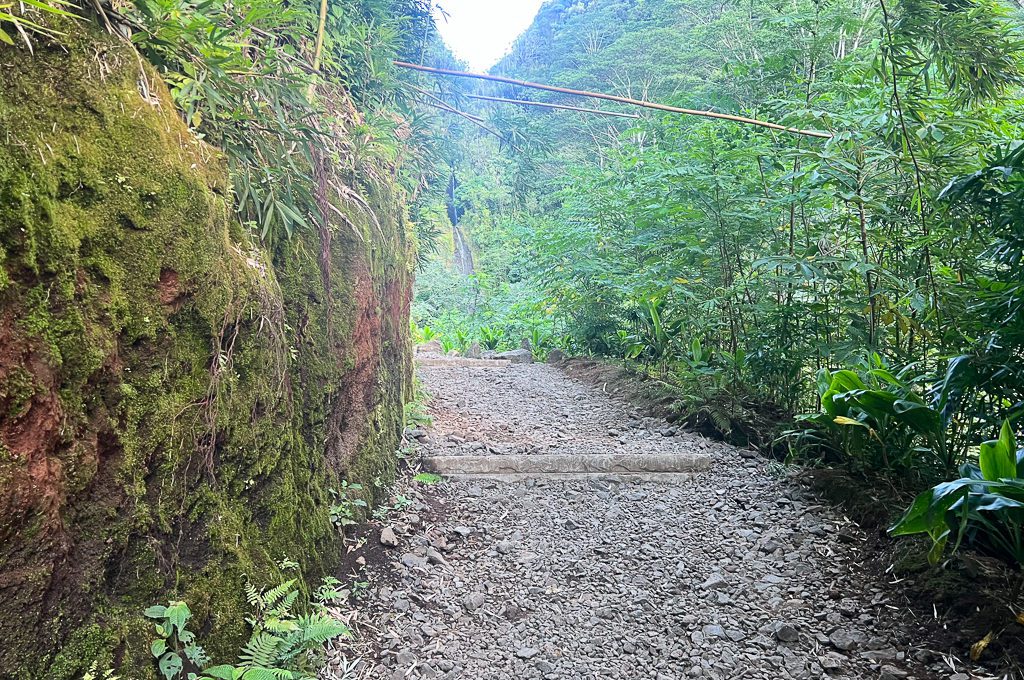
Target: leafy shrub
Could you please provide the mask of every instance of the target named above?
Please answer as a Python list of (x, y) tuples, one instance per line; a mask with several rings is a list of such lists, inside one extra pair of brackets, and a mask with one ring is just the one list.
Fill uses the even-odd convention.
[(363, 485), (356, 483), (351, 483), (342, 479), (340, 490), (331, 487), (330, 492), (334, 500), (330, 508), (330, 517), (333, 524), (340, 529), (356, 524), (359, 518), (360, 508), (367, 508), (367, 502), (358, 496), (363, 489)]
[(502, 342), (504, 338), (504, 330), (499, 327), (483, 326), (479, 329), (480, 343), (485, 349), (492, 350), (496, 350)]
[(424, 344), (440, 338), (440, 334), (430, 326), (425, 324), (421, 327), (417, 325), (415, 321), (411, 320), (410, 323), (410, 329), (412, 337), (417, 344)]
[(916, 381), (907, 377), (908, 369), (894, 375), (876, 353), (861, 373), (851, 370), (830, 371), (825, 368), (818, 372), (817, 381), (822, 411), (816, 414), (802, 416), (797, 420), (810, 426), (804, 430), (786, 433), (802, 446), (829, 452), (851, 467), (864, 471), (888, 471), (905, 473), (931, 467), (946, 475), (955, 470), (956, 462), (948, 449), (945, 423), (940, 413), (914, 391)]
[(934, 543), (928, 557), (934, 563), (940, 559), (952, 538), (954, 552), (963, 544), (981, 553), (999, 558), (1012, 565), (1024, 568), (1024, 448), (1018, 449), (1010, 423), (1005, 421), (998, 439), (985, 442), (980, 446), (978, 464), (966, 463), (960, 467), (960, 479), (942, 483), (920, 494), (898, 522), (889, 529), (893, 535), (927, 534)]
[(252, 635), (241, 651), (238, 663), (214, 665), (187, 626), (192, 613), (186, 603), (172, 600), (167, 606), (155, 605), (145, 611), (146, 616), (156, 621), (156, 637), (151, 644), (151, 651), (165, 680), (187, 679), (198, 680), (315, 680), (319, 652), (327, 641), (349, 634), (348, 629), (317, 605), (309, 605), (310, 613), (295, 613), (296, 605), (299, 595), (295, 580), (289, 580), (271, 589), (260, 591), (250, 583), (246, 587), (246, 597), (253, 610), (252, 616), (247, 619), (252, 627)]

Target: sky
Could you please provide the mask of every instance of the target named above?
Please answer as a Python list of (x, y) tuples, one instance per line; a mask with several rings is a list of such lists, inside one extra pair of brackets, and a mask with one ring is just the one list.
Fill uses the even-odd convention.
[(438, 28), (448, 46), (457, 57), (466, 61), (474, 71), (485, 71), (495, 64), (507, 51), (513, 42), (532, 22), (544, 0), (437, 0), (437, 4), (447, 12), (447, 19), (435, 11)]

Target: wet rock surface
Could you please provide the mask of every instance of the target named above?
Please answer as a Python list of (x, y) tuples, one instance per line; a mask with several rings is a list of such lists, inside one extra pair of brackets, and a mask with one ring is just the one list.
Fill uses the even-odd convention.
[(773, 465), (687, 432), (664, 433), (665, 423), (650, 421), (596, 389), (576, 384), (552, 367), (535, 364), (498, 369), (429, 368), (420, 372), (433, 401), (434, 428), (423, 447), (430, 453), (459, 451), (466, 442), (480, 442), (486, 450), (504, 447), (569, 447), (599, 453), (630, 447), (636, 452), (696, 451), (712, 457), (712, 469), (683, 484), (617, 483), (602, 481), (448, 482), (435, 486), (414, 485), (403, 491), (413, 504), (387, 524), (399, 543), (369, 569), (370, 588), (351, 618), (356, 638), (335, 659), (326, 677), (341, 677), (341, 658), (362, 658), (348, 677), (504, 679), (519, 678), (630, 678), (660, 680), (687, 678), (946, 678), (952, 671), (931, 653), (908, 646), (908, 626), (884, 589), (859, 564), (860, 531), (842, 516), (819, 505)]

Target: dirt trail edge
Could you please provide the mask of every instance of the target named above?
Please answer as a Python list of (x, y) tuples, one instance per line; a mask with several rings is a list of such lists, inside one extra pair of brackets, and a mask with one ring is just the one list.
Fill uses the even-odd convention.
[[(885, 587), (859, 567), (860, 530), (833, 510), (817, 504), (773, 465), (742, 451), (643, 417), (631, 407), (544, 364), (492, 368), (434, 365), (420, 367), (420, 376), (432, 397), (433, 430), (421, 440), (423, 455), (685, 454), (709, 457), (711, 468), (676, 482), (528, 478), (520, 481), (458, 480), (407, 490), (408, 507), (391, 515), (366, 540), (368, 590), (351, 616), (355, 639), (335, 656), (325, 678), (563, 679), (610, 678), (650, 679), (911, 678), (957, 677), (935, 654), (908, 645), (906, 613), (889, 602)], [(344, 658), (362, 659), (343, 672)]]

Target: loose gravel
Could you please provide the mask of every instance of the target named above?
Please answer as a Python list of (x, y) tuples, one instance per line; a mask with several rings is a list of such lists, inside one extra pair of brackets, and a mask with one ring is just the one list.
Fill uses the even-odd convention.
[(631, 453), (697, 452), (712, 458), (711, 470), (683, 484), (613, 483), (605, 481), (447, 482), (434, 486), (412, 484), (403, 492), (410, 504), (369, 535), (368, 591), (350, 618), (356, 637), (334, 654), (325, 678), (565, 679), (614, 678), (646, 679), (913, 678), (951, 677), (929, 652), (908, 646), (906, 614), (889, 602), (884, 583), (874, 582), (859, 565), (860, 531), (839, 514), (816, 503), (777, 466), (742, 451), (643, 417), (630, 407), (545, 365), (514, 365), (505, 369), (428, 367), (419, 372), (433, 398), (434, 427), (421, 444), (432, 455), (627, 451)]

